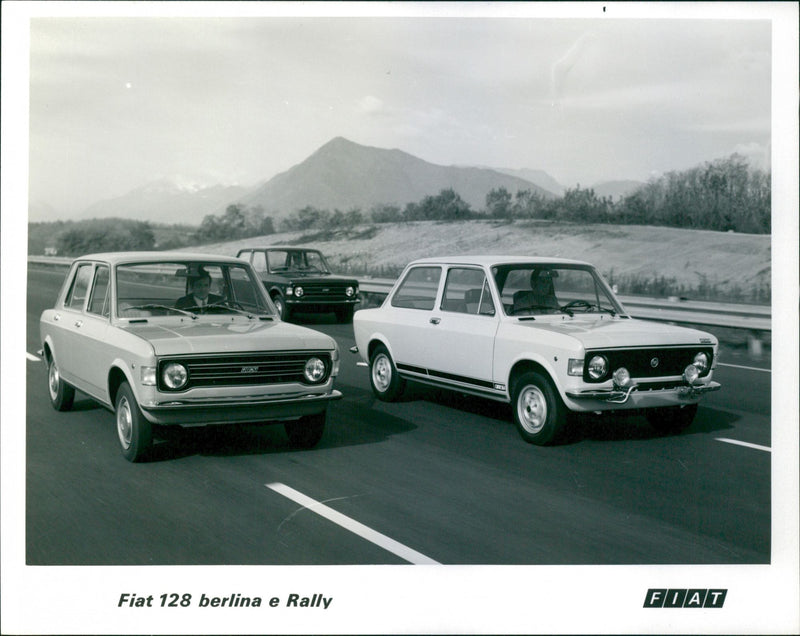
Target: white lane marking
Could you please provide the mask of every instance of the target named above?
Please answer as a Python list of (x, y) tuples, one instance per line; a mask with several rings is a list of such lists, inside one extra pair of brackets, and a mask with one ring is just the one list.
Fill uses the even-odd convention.
[(26, 352), (26, 356), (28, 360), (33, 361), (40, 361), (40, 358), (30, 353)]
[(726, 438), (716, 438), (717, 441), (733, 444), (764, 451), (771, 452), (771, 448), (769, 447), (740, 441)]
[(415, 565), (440, 563), (358, 522), (299, 492), (284, 484), (276, 482), (267, 484), (265, 486), (278, 493), (294, 501), (309, 510), (321, 516), (367, 540)]
[(717, 366), (722, 366), (746, 370), (757, 371), (768, 373), (771, 373), (771, 369), (766, 369), (754, 367), (739, 365), (730, 364), (724, 363), (718, 363)]

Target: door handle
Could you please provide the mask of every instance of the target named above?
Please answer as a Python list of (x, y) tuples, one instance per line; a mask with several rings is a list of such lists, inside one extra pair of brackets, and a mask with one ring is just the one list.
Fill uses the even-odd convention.
[(81, 320), (79, 320), (75, 322), (75, 326), (77, 327), (81, 327), (83, 323), (83, 321)]
[(56, 321), (60, 321), (61, 317), (60, 314), (55, 314), (53, 318), (55, 322)]
[(430, 323), (434, 325), (438, 325), (441, 321), (441, 318), (435, 317), (430, 319)]

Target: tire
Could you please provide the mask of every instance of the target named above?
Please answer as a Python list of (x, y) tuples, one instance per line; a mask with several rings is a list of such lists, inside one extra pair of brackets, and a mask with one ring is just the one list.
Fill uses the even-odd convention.
[(536, 372), (530, 371), (522, 374), (514, 380), (512, 387), (511, 402), (514, 422), (521, 437), (528, 443), (539, 445), (546, 445), (556, 442), (563, 434), (567, 421), (567, 409), (548, 377)]
[(370, 357), (370, 382), (373, 392), (378, 399), (382, 401), (389, 402), (394, 401), (400, 398), (405, 388), (406, 381), (400, 377), (388, 351), (383, 345), (379, 345), (375, 349)]
[(354, 311), (354, 307), (351, 305), (335, 309), (335, 312), (338, 323), (348, 323), (352, 322)]
[(278, 311), (279, 316), (282, 321), (288, 322), (291, 317), (291, 311), (285, 302), (283, 296), (276, 294), (272, 299), (275, 306)]
[(141, 462), (148, 458), (153, 446), (152, 424), (145, 418), (140, 409), (131, 389), (127, 382), (123, 382), (120, 386), (116, 396), (115, 411), (116, 426), (122, 454), (129, 462)]
[(296, 448), (307, 449), (313, 448), (318, 444), (322, 437), (324, 432), (326, 421), (326, 411), (319, 414), (306, 416), (297, 420), (284, 423), (284, 428), (291, 445)]
[(666, 435), (679, 433), (686, 429), (693, 421), (698, 409), (698, 404), (695, 403), (690, 405), (682, 406), (656, 408), (647, 410), (645, 414), (650, 425), (658, 432)]
[(48, 361), (48, 392), (52, 407), (58, 411), (67, 411), (71, 409), (74, 401), (75, 393), (75, 389), (64, 381), (61, 377), (57, 365), (53, 356), (51, 355)]

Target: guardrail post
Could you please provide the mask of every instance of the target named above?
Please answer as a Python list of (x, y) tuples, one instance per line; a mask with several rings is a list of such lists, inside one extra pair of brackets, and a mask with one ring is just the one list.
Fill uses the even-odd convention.
[(755, 331), (751, 331), (748, 336), (748, 349), (751, 356), (755, 358), (760, 358), (763, 353), (763, 344), (761, 339), (760, 332)]

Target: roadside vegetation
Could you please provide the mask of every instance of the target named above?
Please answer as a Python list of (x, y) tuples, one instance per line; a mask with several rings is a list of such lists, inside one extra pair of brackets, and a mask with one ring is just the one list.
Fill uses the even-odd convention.
[(87, 252), (153, 249), (201, 249), (235, 254), (234, 246), (256, 243), (312, 243), (322, 248), (341, 272), (393, 279), (411, 258), (433, 254), (507, 253), (561, 256), (592, 261), (623, 294), (761, 303), (770, 303), (771, 174), (751, 169), (743, 157), (734, 155), (689, 170), (665, 174), (617, 201), (578, 186), (559, 197), (545, 197), (529, 190), (512, 193), (503, 188), (489, 192), (483, 210), (474, 210), (451, 188), (403, 206), (381, 205), (368, 210), (326, 210), (308, 206), (275, 220), (260, 207), (230, 204), (222, 214), (205, 216), (199, 226), (183, 226), (113, 219), (29, 224), (28, 253), (73, 256)]

